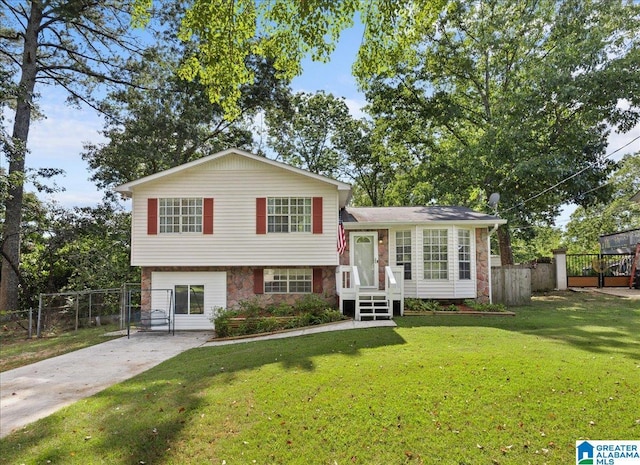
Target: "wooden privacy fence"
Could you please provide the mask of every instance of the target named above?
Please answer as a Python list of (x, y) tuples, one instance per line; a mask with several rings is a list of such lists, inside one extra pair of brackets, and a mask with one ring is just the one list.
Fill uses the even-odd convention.
[(531, 301), (531, 292), (532, 285), (530, 265), (506, 265), (499, 267), (492, 267), (492, 299), (494, 303), (501, 303), (510, 306), (525, 305)]

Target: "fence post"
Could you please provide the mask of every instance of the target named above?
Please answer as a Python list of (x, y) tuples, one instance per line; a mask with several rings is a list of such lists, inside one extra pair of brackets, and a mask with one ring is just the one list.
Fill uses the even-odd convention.
[(32, 324), (33, 320), (32, 316), (33, 310), (31, 306), (29, 309), (29, 321), (28, 326), (29, 324), (28, 331), (28, 339), (31, 339), (32, 337)]
[(36, 334), (37, 332), (37, 338), (41, 338), (41, 324), (42, 304), (42, 293), (40, 293), (39, 296), (39, 306), (37, 322), (37, 329)]
[(79, 293), (76, 293), (75, 310), (75, 329), (76, 333), (78, 331), (79, 321)]
[(566, 255), (567, 249), (557, 249), (552, 251), (554, 255), (554, 261), (556, 265), (556, 288), (559, 290), (567, 290), (567, 262)]

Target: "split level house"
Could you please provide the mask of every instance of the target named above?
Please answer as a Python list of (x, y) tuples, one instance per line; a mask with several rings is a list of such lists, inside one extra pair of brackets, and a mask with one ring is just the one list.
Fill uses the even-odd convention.
[(295, 301), (307, 294), (317, 294), (355, 319), (389, 318), (403, 313), (403, 298), (491, 301), (490, 233), (505, 220), (462, 207), (349, 207), (351, 185), (237, 149), (230, 149), (119, 186), (116, 190), (132, 200), (132, 237), (131, 264), (142, 269), (142, 289), (150, 291), (142, 303), (143, 310), (162, 312), (170, 318), (176, 329), (213, 329), (212, 316), (219, 308), (233, 308), (243, 301), (258, 299), (265, 304)]

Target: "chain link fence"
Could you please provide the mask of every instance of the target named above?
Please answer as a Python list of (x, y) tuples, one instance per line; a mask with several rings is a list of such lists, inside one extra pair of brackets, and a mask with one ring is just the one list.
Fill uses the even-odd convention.
[(57, 333), (71, 331), (76, 331), (81, 328), (117, 323), (120, 329), (125, 329), (124, 316), (126, 312), (126, 295), (129, 284), (121, 288), (40, 294), (39, 299), (39, 306), (35, 323), (37, 337), (50, 333)]

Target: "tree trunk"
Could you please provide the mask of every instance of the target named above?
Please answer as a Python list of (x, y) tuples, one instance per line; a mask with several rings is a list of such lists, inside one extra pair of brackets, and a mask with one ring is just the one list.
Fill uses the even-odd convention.
[(513, 254), (511, 246), (509, 226), (505, 224), (499, 227), (497, 233), (499, 243), (499, 247), (502, 265), (510, 265), (514, 264)]
[(15, 270), (19, 270), (20, 260), (20, 240), (22, 213), (26, 147), (30, 125), (33, 96), (37, 72), (38, 31), (42, 20), (43, 7), (40, 0), (33, 0), (31, 4), (28, 23), (26, 28), (20, 78), (12, 138), (13, 147), (8, 155), (9, 161), (9, 186), (5, 212), (4, 239), (2, 246), (2, 266), (0, 286), (0, 310), (18, 310), (18, 293), (19, 279)]

